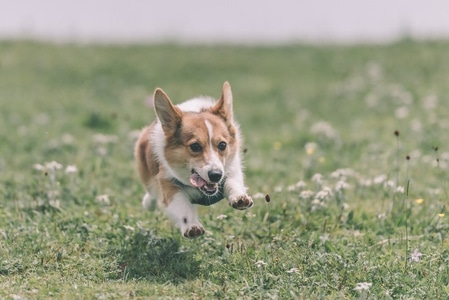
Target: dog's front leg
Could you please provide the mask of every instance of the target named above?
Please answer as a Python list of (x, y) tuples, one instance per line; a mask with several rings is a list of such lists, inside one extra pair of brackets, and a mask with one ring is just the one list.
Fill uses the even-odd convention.
[(184, 237), (190, 238), (194, 238), (203, 235), (205, 231), (202, 225), (198, 219), (198, 216), (194, 206), (190, 201), (187, 195), (181, 191), (180, 191), (173, 195), (171, 200), (165, 208), (166, 213), (181, 230)]
[(229, 177), (227, 178), (225, 184), (225, 194), (229, 201), (229, 205), (236, 209), (243, 210), (252, 207), (254, 204), (253, 200), (247, 193), (247, 189), (244, 185), (243, 180), (243, 175), (239, 175), (241, 176)]

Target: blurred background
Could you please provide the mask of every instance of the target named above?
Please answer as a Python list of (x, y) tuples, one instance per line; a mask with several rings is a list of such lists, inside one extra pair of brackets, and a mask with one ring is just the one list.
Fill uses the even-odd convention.
[(0, 38), (4, 39), (29, 38), (42, 40), (70, 42), (133, 43), (177, 42), (184, 43), (260, 43), (264, 44), (298, 42), (320, 43), (336, 42), (341, 43), (378, 42), (387, 42), (406, 37), (421, 39), (445, 38), (449, 36), (449, 1), (445, 0), (379, 0), (375, 1), (361, 0), (343, 0), (339, 1), (325, 0), (308, 1), (302, 0), (279, 0), (275, 1), (237, 0), (220, 1), (200, 0), (182, 1), (172, 0), (156, 1), (134, 0), (82, 0), (78, 1), (60, 0), (0, 0)]

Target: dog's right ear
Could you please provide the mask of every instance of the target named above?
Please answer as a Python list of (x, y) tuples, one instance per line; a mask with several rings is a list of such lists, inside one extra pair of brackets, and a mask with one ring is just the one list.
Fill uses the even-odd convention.
[(178, 129), (181, 123), (182, 113), (178, 107), (174, 106), (172, 102), (165, 92), (161, 89), (157, 88), (154, 93), (154, 105), (156, 114), (161, 123), (164, 132), (166, 136), (173, 135)]

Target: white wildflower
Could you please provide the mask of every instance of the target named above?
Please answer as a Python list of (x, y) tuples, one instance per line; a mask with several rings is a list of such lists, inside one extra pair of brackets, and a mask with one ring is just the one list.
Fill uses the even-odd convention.
[(74, 138), (71, 134), (65, 133), (64, 135), (63, 133), (62, 140), (63, 144), (67, 145), (71, 145), (74, 144), (75, 139)]
[(381, 184), (386, 181), (387, 177), (385, 174), (380, 174), (382, 175), (379, 175), (373, 179), (373, 183), (376, 184)]
[(350, 188), (350, 185), (346, 182), (343, 180), (339, 180), (335, 185), (335, 190), (338, 191), (345, 190)]
[(395, 182), (392, 180), (387, 180), (389, 181), (385, 181), (384, 184), (384, 188), (395, 188), (396, 186)]
[(311, 210), (314, 211), (315, 211), (322, 208), (326, 207), (326, 204), (322, 201), (321, 201), (318, 199), (313, 199), (311, 202)]
[(315, 135), (319, 135), (329, 139), (333, 140), (338, 138), (338, 134), (336, 130), (328, 123), (324, 121), (320, 121), (312, 125), (310, 132)]
[(114, 135), (96, 134), (92, 138), (94, 142), (98, 144), (106, 144), (115, 143), (118, 141), (118, 137)]
[(69, 174), (73, 174), (78, 172), (78, 170), (76, 166), (74, 165), (68, 165), (65, 170), (65, 173)]
[(105, 194), (101, 195), (100, 195), (96, 197), (97, 202), (98, 202), (104, 205), (110, 205), (110, 202), (109, 195)]
[(296, 189), (295, 185), (289, 185), (287, 188), (288, 191), (290, 192), (294, 192)]
[(398, 119), (402, 119), (406, 118), (409, 114), (409, 111), (408, 107), (404, 106), (401, 106), (395, 110), (395, 117)]
[(258, 192), (252, 195), (253, 200), (254, 199), (263, 199), (265, 198), (265, 194), (260, 192)]
[(398, 193), (404, 193), (405, 192), (405, 188), (402, 186), (397, 186), (396, 191)]
[(255, 265), (260, 268), (261, 267), (266, 266), (267, 264), (267, 263), (261, 260), (257, 260), (259, 261), (255, 262)]
[(290, 273), (299, 274), (299, 269), (297, 268), (292, 268), (289, 270), (285, 272), (292, 274)]
[(368, 291), (372, 285), (372, 283), (364, 282), (360, 282), (362, 283), (357, 283), (356, 287), (353, 289), (360, 292), (364, 291)]
[(316, 198), (321, 200), (325, 200), (332, 196), (332, 189), (329, 187), (323, 187), (323, 189), (321, 191), (317, 192), (315, 196)]
[(45, 166), (46, 169), (53, 171), (62, 169), (63, 165), (55, 161), (53, 161), (46, 163)]
[(319, 237), (319, 238), (322, 244), (323, 244), (327, 241), (329, 240), (329, 234), (327, 233), (324, 234)]
[(367, 187), (371, 186), (373, 184), (373, 180), (369, 179), (360, 179), (359, 184), (360, 182), (360, 185)]
[(108, 151), (106, 147), (100, 146), (96, 148), (96, 150), (99, 155), (102, 156), (106, 156), (108, 153)]
[(256, 217), (256, 214), (254, 214), (248, 211), (245, 215), (245, 216), (249, 219)]
[(416, 248), (412, 254), (410, 256), (410, 261), (413, 262), (419, 262), (420, 260), (420, 258), (423, 254), (419, 252), (420, 251)]
[(423, 99), (423, 104), (424, 108), (428, 110), (432, 110), (436, 108), (438, 104), (438, 99), (437, 95), (433, 94), (431, 94), (427, 96)]
[(307, 155), (313, 155), (315, 153), (318, 146), (316, 143), (310, 142), (308, 143), (306, 143), (304, 147)]
[(343, 168), (345, 169), (338, 169), (331, 173), (330, 177), (334, 178), (339, 179), (337, 178), (353, 177), (357, 175), (357, 174), (354, 170), (347, 168)]
[(380, 213), (377, 215), (377, 219), (380, 220), (384, 220), (386, 217), (386, 213)]
[(221, 220), (223, 220), (227, 218), (227, 215), (222, 214), (222, 215), (217, 216), (216, 219)]
[(282, 188), (283, 190), (282, 186), (276, 186), (274, 190), (277, 194), (278, 193), (282, 192)]
[(44, 165), (36, 163), (36, 164), (33, 165), (33, 168), (36, 170), (40, 171), (44, 171), (46, 169)]
[(124, 228), (130, 231), (135, 231), (135, 228), (131, 226), (127, 225), (123, 225), (123, 229)]
[(300, 198), (304, 199), (308, 199), (312, 197), (314, 193), (310, 190), (305, 190), (301, 192), (299, 196)]
[(298, 181), (295, 185), (297, 189), (301, 189), (305, 187), (306, 187), (306, 183), (303, 181)]
[(313, 175), (312, 178), (312, 182), (319, 184), (321, 184), (323, 180), (323, 175), (319, 173), (317, 173)]

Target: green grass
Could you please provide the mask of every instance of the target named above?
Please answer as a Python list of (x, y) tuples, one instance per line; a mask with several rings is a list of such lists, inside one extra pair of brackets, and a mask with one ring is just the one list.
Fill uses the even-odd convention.
[[(386, 299), (395, 298), (436, 299), (449, 297), (448, 181), (449, 157), (449, 105), (449, 42), (415, 42), (407, 40), (384, 46), (307, 46), (297, 45), (277, 47), (193, 46), (99, 46), (55, 45), (26, 42), (0, 42), (0, 298), (12, 299), (49, 298), (119, 299), (126, 298), (213, 298)], [(255, 207), (246, 212), (233, 210), (223, 201), (211, 207), (199, 207), (200, 215), (207, 232), (201, 239), (184, 240), (162, 213), (143, 211), (140, 205), (143, 189), (136, 175), (132, 149), (136, 131), (153, 120), (154, 114), (146, 101), (156, 87), (161, 86), (176, 103), (199, 94), (219, 96), (221, 84), (228, 79), (233, 87), (235, 112), (245, 137), (246, 181), (252, 195), (259, 194)], [(63, 165), (60, 170), (37, 170), (35, 164), (44, 165), (52, 160)], [(356, 290), (357, 283), (372, 283), (367, 291)], [(422, 255), (417, 262), (409, 259), (416, 248)], [(75, 165), (78, 171), (72, 174), (64, 173), (67, 165)], [(264, 194), (270, 194), (271, 202), (265, 202)], [(301, 180), (303, 187), (294, 187)]]

